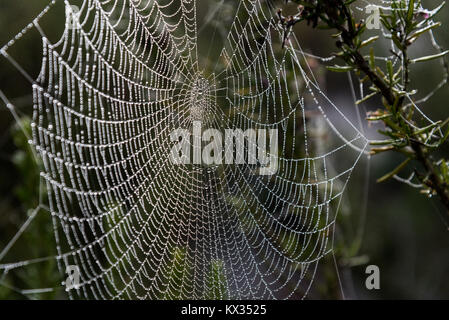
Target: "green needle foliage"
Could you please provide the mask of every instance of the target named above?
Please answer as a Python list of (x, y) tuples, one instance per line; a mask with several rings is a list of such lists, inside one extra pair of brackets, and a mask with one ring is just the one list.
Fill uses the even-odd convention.
[(405, 158), (401, 164), (377, 180), (381, 183), (406, 169), (412, 170), (421, 184), (421, 192), (430, 196), (437, 195), (449, 213), (449, 172), (447, 159), (440, 156), (449, 135), (449, 119), (439, 121), (430, 124), (420, 113), (413, 98), (418, 89), (411, 87), (411, 65), (440, 59), (445, 69), (445, 83), (447, 83), (449, 68), (446, 58), (449, 51), (440, 50), (434, 54), (411, 59), (409, 55), (409, 50), (419, 38), (431, 32), (442, 24), (433, 20), (444, 5), (444, 2), (432, 11), (423, 9), (421, 1), (409, 0), (401, 0), (391, 1), (391, 9), (386, 12), (380, 9), (380, 20), (383, 26), (383, 34), (393, 42), (393, 48), (389, 51), (399, 63), (394, 63), (390, 60), (380, 62), (375, 58), (372, 44), (378, 40), (379, 36), (371, 37), (366, 36), (367, 26), (365, 22), (356, 18), (352, 8), (355, 3), (366, 6), (365, 2), (354, 0), (311, 0), (307, 1), (291, 0), (299, 5), (297, 15), (283, 17), (282, 10), (278, 10), (279, 22), (284, 28), (284, 46), (294, 24), (305, 22), (313, 28), (330, 29), (336, 31), (336, 47), (338, 51), (333, 55), (341, 61), (340, 65), (328, 66), (329, 71), (342, 72), (354, 72), (362, 83), (369, 87), (370, 93), (356, 103), (358, 104), (377, 96), (381, 96), (381, 105), (376, 111), (367, 113), (367, 121), (383, 122), (384, 129), (379, 131), (386, 139), (372, 142), (371, 154), (375, 155), (386, 152), (394, 152), (402, 154)]

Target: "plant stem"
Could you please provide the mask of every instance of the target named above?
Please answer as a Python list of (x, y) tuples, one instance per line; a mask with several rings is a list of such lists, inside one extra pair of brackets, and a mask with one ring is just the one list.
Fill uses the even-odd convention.
[[(386, 127), (392, 130), (382, 132), (391, 139), (386, 141), (401, 141), (401, 143), (387, 143), (383, 148), (378, 148), (377, 153), (389, 150), (404, 153), (409, 158), (397, 168), (399, 172), (411, 160), (417, 160), (425, 170), (425, 174), (416, 174), (422, 184), (424, 191), (437, 194), (449, 215), (449, 195), (446, 181), (446, 177), (441, 178), (437, 168), (438, 162), (432, 161), (430, 157), (434, 149), (427, 148), (424, 131), (412, 123), (413, 109), (409, 109), (406, 115), (407, 108), (412, 106), (404, 104), (410, 81), (408, 49), (412, 42), (409, 37), (415, 31), (414, 27), (418, 25), (414, 20), (415, 10), (414, 2), (409, 2), (406, 16), (401, 13), (394, 13), (389, 18), (393, 23), (388, 22), (387, 17), (383, 22), (390, 33), (395, 44), (399, 51), (390, 50), (401, 61), (402, 81), (400, 88), (396, 88), (394, 83), (392, 67), (389, 67), (389, 78), (384, 77), (380, 68), (367, 61), (360, 51), (362, 42), (360, 36), (364, 31), (363, 23), (356, 24), (349, 5), (355, 1), (334, 0), (308, 1), (304, 0), (292, 0), (300, 5), (298, 9), (300, 13), (293, 18), (284, 18), (279, 10), (279, 16), (286, 30), (286, 36), (295, 23), (304, 20), (314, 28), (318, 26), (319, 22), (323, 22), (327, 28), (338, 30), (341, 38), (336, 45), (343, 51), (338, 54), (350, 69), (355, 69), (365, 74), (382, 96), (385, 107), (388, 111), (388, 117), (382, 119)], [(397, 172), (394, 171), (384, 176), (388, 178)], [(443, 143), (445, 138), (442, 138), (439, 143)], [(344, 66), (338, 66), (341, 70)], [(444, 62), (445, 68), (448, 63)]]
[[(398, 101), (396, 109), (399, 114), (402, 108), (404, 99), (394, 92), (377, 73), (372, 70), (368, 62), (359, 51), (354, 44), (354, 40), (357, 36), (352, 24), (353, 18), (347, 6), (343, 5), (343, 11), (347, 20), (348, 28), (338, 24), (331, 25), (341, 32), (343, 41), (351, 50), (352, 61), (345, 62), (351, 62), (361, 71), (366, 75), (377, 88), (388, 104), (392, 106)], [(445, 183), (441, 180), (433, 163), (428, 159), (428, 153), (419, 142), (410, 139), (410, 146), (414, 153), (414, 158), (423, 166), (427, 173), (425, 177), (421, 179), (422, 183), (429, 187), (430, 189), (435, 191), (441, 200), (442, 204), (446, 207), (447, 212), (449, 215), (449, 195)], [(404, 50), (401, 49), (403, 65), (405, 71), (404, 82), (405, 88), (409, 81), (407, 47), (404, 42)], [(409, 124), (405, 124), (409, 132), (413, 131)], [(407, 39), (406, 34), (403, 39)]]
[(441, 180), (439, 176), (436, 172), (434, 165), (429, 161), (423, 150), (423, 147), (418, 143), (412, 140), (411, 146), (415, 153), (417, 160), (421, 163), (428, 173), (428, 177), (424, 178), (423, 182), (437, 193), (441, 200), (441, 201), (447, 209), (449, 214), (449, 196), (445, 184)]

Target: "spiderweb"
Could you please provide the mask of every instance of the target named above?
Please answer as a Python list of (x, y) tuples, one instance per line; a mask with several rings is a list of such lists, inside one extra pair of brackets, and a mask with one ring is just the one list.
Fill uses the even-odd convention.
[[(55, 256), (0, 264), (3, 274), (50, 259), (56, 260), (62, 275), (68, 266), (79, 266), (80, 284), (67, 292), (70, 298), (122, 299), (263, 299), (305, 298), (311, 288), (320, 260), (332, 252), (335, 221), (344, 189), (357, 162), (366, 151), (368, 141), (362, 133), (322, 91), (297, 37), (293, 33), (283, 49), (283, 30), (268, 2), (244, 0), (231, 4), (222, 0), (211, 10), (207, 26), (200, 26), (197, 14), (206, 1), (194, 0), (85, 0), (75, 13), (72, 6), (76, 1), (64, 1), (70, 19), (59, 41), (50, 41), (40, 25), (41, 20), (57, 1), (53, 1), (29, 25), (1, 50), (1, 54), (25, 75), (25, 71), (7, 52), (28, 30), (35, 29), (41, 34), (43, 48), (41, 72), (35, 80), (27, 76), (32, 84), (34, 109), (31, 142), (42, 162), (42, 190), (48, 193), (48, 204), (40, 204), (52, 217), (57, 252)], [(259, 129), (277, 129), (279, 133), (278, 171), (272, 175), (258, 175), (259, 165), (175, 165), (170, 162), (170, 132), (178, 128), (191, 128), (199, 119), (204, 128)], [(222, 28), (216, 20), (226, 12), (233, 18)], [(0, 91), (2, 99), (14, 114), (14, 107)], [(8, 245), (0, 256), (0, 261), (10, 248)]]

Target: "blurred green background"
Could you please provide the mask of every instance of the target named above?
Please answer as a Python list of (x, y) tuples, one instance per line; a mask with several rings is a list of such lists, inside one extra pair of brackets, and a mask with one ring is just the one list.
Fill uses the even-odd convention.
[[(378, 185), (375, 180), (397, 164), (400, 160), (392, 154), (383, 154), (360, 162), (351, 178), (338, 219), (336, 239), (336, 256), (345, 297), (353, 299), (449, 299), (449, 277), (445, 274), (449, 267), (449, 235), (447, 214), (439, 205), (437, 200), (426, 198), (411, 187), (393, 180)], [(39, 179), (38, 167), (23, 131), (3, 102), (0, 103), (0, 251), (4, 248), (39, 203)], [(59, 288), (64, 275), (59, 274), (54, 259), (9, 272), (0, 269), (0, 299), (49, 298), (66, 299), (65, 292)], [(56, 251), (51, 218), (47, 211), (39, 210), (36, 217), (12, 249), (0, 262), (5, 263), (55, 255)], [(4, 57), (0, 55), (0, 88), (15, 106), (23, 129), (30, 134), (30, 121), (32, 109), (31, 86)], [(4, 45), (42, 10), (49, 1), (45, 0), (1, 0), (0, 5), (0, 46)], [(331, 98), (356, 123), (356, 117), (348, 80), (346, 74), (331, 74), (318, 65), (315, 70), (320, 76), (322, 87)], [(36, 30), (32, 29), (8, 51), (32, 76), (38, 75), (41, 61), (41, 40)], [(320, 56), (328, 56), (333, 50), (334, 41), (327, 31), (313, 31), (305, 25), (296, 25), (295, 31), (305, 51)], [(339, 287), (333, 262), (330, 258), (323, 261), (310, 298), (329, 299), (342, 298)], [(431, 63), (414, 70), (414, 86), (425, 92), (429, 91), (440, 81), (443, 74), (438, 63)], [(449, 89), (446, 85), (433, 98), (422, 106), (423, 111), (435, 120), (448, 118)], [(64, 7), (58, 4), (53, 12), (42, 21), (42, 26), (50, 36), (57, 36), (64, 25)], [(365, 285), (365, 269), (370, 263), (380, 267), (381, 290), (366, 290)], [(449, 20), (449, 6), (440, 12), (439, 19), (444, 24), (435, 34), (438, 44), (449, 49), (449, 25), (444, 23)], [(211, 8), (224, 3), (218, 0), (202, 0), (209, 6), (199, 6), (199, 24), (207, 18)], [(416, 44), (416, 53), (428, 52), (430, 46), (429, 42)], [(375, 48), (378, 55), (388, 55), (388, 46), (381, 43)], [(376, 138), (376, 128), (363, 126), (369, 138)], [(53, 288), (42, 293), (24, 292), (20, 289)], [(436, 1), (422, 1), (431, 8), (436, 6)], [(229, 23), (231, 16), (217, 21), (224, 24)], [(368, 104), (364, 106), (369, 111), (377, 106)]]

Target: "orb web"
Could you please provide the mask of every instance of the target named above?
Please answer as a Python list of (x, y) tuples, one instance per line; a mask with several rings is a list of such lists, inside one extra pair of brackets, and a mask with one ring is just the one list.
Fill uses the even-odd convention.
[[(52, 217), (57, 250), (56, 260), (63, 275), (67, 266), (79, 266), (80, 282), (78, 287), (68, 291), (70, 298), (122, 299), (288, 299), (305, 297), (311, 288), (320, 260), (332, 251), (332, 240), (339, 203), (351, 173), (366, 148), (368, 140), (323, 92), (295, 35), (283, 46), (283, 31), (274, 12), (264, 0), (241, 0), (234, 4), (220, 2), (221, 6), (233, 13), (233, 19), (213, 35), (198, 32), (198, 0), (86, 0), (75, 14), (71, 1), (64, 1), (71, 18), (59, 40), (52, 43), (38, 23), (49, 7), (25, 30), (35, 28), (41, 33), (43, 47), (41, 72), (32, 85), (34, 106), (32, 129), (32, 143), (43, 163), (42, 175), (48, 195), (48, 212)], [(258, 175), (258, 165), (176, 165), (170, 162), (170, 132), (179, 128), (191, 129), (198, 120), (204, 128), (227, 129), (278, 129), (278, 170), (272, 175)], [(28, 261), (2, 265), (3, 270), (11, 270), (36, 261)], [(221, 42), (221, 50), (216, 50), (216, 41)], [(7, 56), (8, 45), (1, 50)]]

